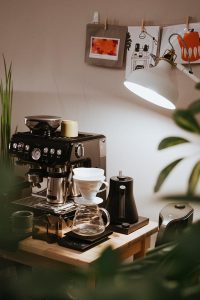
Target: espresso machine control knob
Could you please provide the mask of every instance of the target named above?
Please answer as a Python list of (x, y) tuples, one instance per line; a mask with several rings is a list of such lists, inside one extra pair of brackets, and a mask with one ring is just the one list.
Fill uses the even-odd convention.
[(62, 150), (60, 149), (57, 150), (57, 154), (59, 157), (62, 153)]
[(84, 148), (83, 144), (79, 144), (75, 146), (75, 154), (77, 158), (82, 158), (80, 157), (84, 156)]
[(24, 146), (24, 143), (23, 142), (19, 142), (17, 147), (18, 147), (19, 152), (20, 151), (23, 150)]
[(55, 154), (55, 149), (53, 148), (50, 149), (50, 153), (51, 155)]
[(43, 150), (44, 154), (47, 154), (49, 150), (46, 146)]
[(38, 148), (34, 148), (32, 152), (32, 159), (35, 160), (39, 160), (41, 156), (41, 150)]
[(13, 143), (13, 149), (17, 149), (17, 143)]
[(29, 151), (30, 147), (27, 143), (25, 146), (25, 150), (28, 151)]

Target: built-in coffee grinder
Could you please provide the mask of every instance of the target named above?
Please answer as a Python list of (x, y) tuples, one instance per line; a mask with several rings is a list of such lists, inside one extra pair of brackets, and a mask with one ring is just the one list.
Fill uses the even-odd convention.
[[(77, 137), (64, 137), (59, 129), (62, 121), (61, 117), (49, 116), (30, 116), (25, 118), (25, 123), (29, 130), (25, 132), (18, 132), (12, 135), (10, 143), (10, 153), (17, 158), (16, 163), (22, 165), (28, 166), (28, 170), (26, 174), (26, 178), (30, 183), (32, 188), (32, 192), (31, 196), (15, 201), (15, 205), (21, 205), (27, 208), (45, 212), (49, 212), (56, 215), (67, 215), (75, 210), (74, 197), (80, 196), (73, 182), (73, 168), (82, 167), (97, 167), (106, 170), (106, 139), (104, 135), (98, 134), (78, 132)], [(105, 192), (101, 195), (105, 200)]]
[(110, 216), (110, 226), (113, 231), (116, 231), (121, 233), (128, 234), (140, 228), (148, 223), (148, 218), (140, 217), (139, 218), (133, 193), (133, 178), (126, 176), (122, 175), (122, 172), (120, 171), (118, 176), (110, 177), (110, 188), (107, 200), (106, 201), (106, 208), (109, 212)]

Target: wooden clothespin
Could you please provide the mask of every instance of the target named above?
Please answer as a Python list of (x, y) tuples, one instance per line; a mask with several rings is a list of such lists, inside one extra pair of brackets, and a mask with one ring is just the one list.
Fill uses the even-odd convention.
[(186, 18), (186, 28), (188, 32), (189, 30), (189, 21), (190, 17), (188, 15)]
[(107, 30), (108, 24), (108, 20), (106, 16), (104, 26), (104, 30)]
[(141, 26), (141, 32), (144, 32), (145, 31), (144, 24), (144, 19), (142, 19)]

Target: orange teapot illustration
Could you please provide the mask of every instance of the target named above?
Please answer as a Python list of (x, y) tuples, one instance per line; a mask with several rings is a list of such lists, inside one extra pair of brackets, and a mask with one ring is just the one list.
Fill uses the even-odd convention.
[[(189, 54), (190, 63), (196, 61), (200, 59), (200, 40), (199, 33), (196, 31), (194, 31), (192, 30), (185, 33), (184, 34), (184, 38), (183, 36), (184, 41), (178, 36), (177, 38), (180, 46), (181, 48), (181, 57), (183, 61), (188, 61), (188, 54)], [(186, 45), (188, 49), (188, 52), (185, 46)], [(185, 44), (184, 42), (185, 40)]]

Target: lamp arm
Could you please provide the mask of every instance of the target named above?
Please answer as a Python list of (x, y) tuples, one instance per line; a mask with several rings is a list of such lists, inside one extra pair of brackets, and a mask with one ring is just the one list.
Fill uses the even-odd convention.
[(189, 72), (188, 69), (187, 69), (182, 65), (178, 63), (176, 65), (177, 69), (178, 69), (190, 78), (197, 83), (200, 82), (200, 78), (199, 78), (192, 73)]

